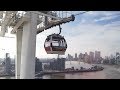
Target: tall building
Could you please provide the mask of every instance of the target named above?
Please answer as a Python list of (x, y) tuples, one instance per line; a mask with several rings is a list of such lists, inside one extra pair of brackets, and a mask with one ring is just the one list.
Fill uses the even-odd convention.
[(65, 58), (57, 58), (59, 59), (52, 61), (54, 62), (50, 62), (50, 69), (53, 70), (63, 71), (65, 68)]
[(11, 60), (9, 56), (9, 53), (6, 53), (5, 64), (5, 73), (9, 75), (11, 74)]
[(110, 58), (111, 59), (115, 58), (114, 57), (111, 53)]
[(37, 73), (41, 71), (42, 71), (42, 61), (41, 63), (37, 57), (35, 60), (35, 73)]
[(82, 61), (83, 55), (84, 54), (80, 53), (78, 58), (81, 62)]
[(65, 60), (66, 62), (65, 58), (58, 58), (57, 63), (57, 70), (62, 71), (65, 69)]
[(70, 60), (70, 55), (68, 53), (67, 58), (67, 60)]
[(84, 61), (84, 62), (89, 63), (89, 54), (88, 56), (87, 52), (85, 52)]
[(117, 64), (120, 64), (120, 53), (118, 52), (116, 52), (116, 58)]
[(89, 52), (89, 57), (90, 63), (93, 63), (94, 61), (94, 52)]
[(77, 55), (77, 53), (75, 53), (75, 60), (78, 60)]
[(73, 55), (72, 57), (69, 53), (68, 56), (68, 60), (71, 61), (73, 60)]
[(105, 56), (105, 59), (108, 60), (108, 56)]
[(83, 62), (84, 62), (85, 56), (85, 54), (80, 53), (78, 59)]
[(100, 51), (95, 51), (95, 62), (97, 63), (100, 59), (101, 56), (100, 53), (101, 55)]

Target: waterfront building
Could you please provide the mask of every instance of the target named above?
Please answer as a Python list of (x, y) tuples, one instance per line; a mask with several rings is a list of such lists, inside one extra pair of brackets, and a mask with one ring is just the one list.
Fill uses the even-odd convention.
[(118, 52), (116, 52), (116, 60), (118, 65), (120, 65), (120, 53)]
[(101, 55), (100, 51), (95, 51), (95, 63), (97, 63), (100, 59)]
[(77, 61), (78, 60), (77, 53), (75, 53), (75, 58), (73, 59)]
[(94, 61), (94, 52), (89, 51), (91, 52), (89, 52), (89, 57), (90, 63), (93, 63)]
[(41, 63), (37, 57), (35, 60), (35, 73), (37, 73), (41, 71), (42, 71), (42, 61)]
[(5, 64), (5, 73), (9, 75), (11, 74), (11, 60), (9, 56), (9, 53), (6, 53)]

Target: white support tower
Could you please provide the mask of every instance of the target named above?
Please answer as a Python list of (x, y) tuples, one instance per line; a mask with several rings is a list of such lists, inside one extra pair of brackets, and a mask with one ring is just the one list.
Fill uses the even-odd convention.
[(30, 13), (30, 21), (24, 24), (23, 29), (22, 45), (21, 62), (21, 66), (20, 79), (34, 79), (35, 77), (35, 56), (36, 42), (37, 27), (37, 14), (33, 13)]
[(16, 75), (15, 78), (18, 79), (20, 78), (20, 72), (21, 60), (21, 56), (22, 42), (22, 35), (23, 31), (21, 30), (17, 30), (16, 35), (16, 53), (15, 66), (15, 72), (16, 70), (15, 75)]

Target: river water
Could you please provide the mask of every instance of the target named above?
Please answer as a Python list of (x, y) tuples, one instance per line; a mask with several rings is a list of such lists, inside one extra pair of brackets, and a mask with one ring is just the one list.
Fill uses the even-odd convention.
[[(104, 69), (103, 71), (91, 72), (78, 73), (68, 74), (59, 74), (49, 75), (45, 75), (44, 74), (43, 79), (120, 79), (120, 66), (117, 66), (113, 65), (115, 66), (111, 65), (101, 65), (105, 68)], [(14, 77), (1, 77), (0, 79), (14, 79)]]

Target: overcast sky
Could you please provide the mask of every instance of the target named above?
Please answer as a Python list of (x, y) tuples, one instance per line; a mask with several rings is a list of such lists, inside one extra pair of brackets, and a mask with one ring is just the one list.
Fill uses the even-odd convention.
[[(62, 29), (62, 31), (61, 36), (62, 34), (65, 38), (67, 42), (68, 46), (66, 53), (63, 57), (69, 53), (69, 54), (74, 55), (74, 53), (83, 53), (91, 51), (95, 52), (94, 51), (96, 50), (101, 51), (101, 55), (104, 57), (105, 56), (110, 56), (108, 55), (113, 54), (116, 52), (120, 52), (120, 12), (116, 11), (91, 11), (84, 14), (76, 16), (76, 17), (75, 21), (61, 25)], [(59, 28), (58, 26), (51, 29), (49, 29), (37, 35), (36, 52), (36, 56), (40, 58), (47, 58), (58, 57), (55, 55), (47, 55), (44, 49), (44, 42), (47, 36), (53, 33), (57, 33), (59, 32)], [(9, 38), (11, 39), (5, 38), (1, 38), (0, 36), (0, 57), (4, 56), (3, 55), (2, 51), (7, 52), (9, 52), (14, 56), (16, 50), (15, 45), (16, 41), (15, 38)]]

